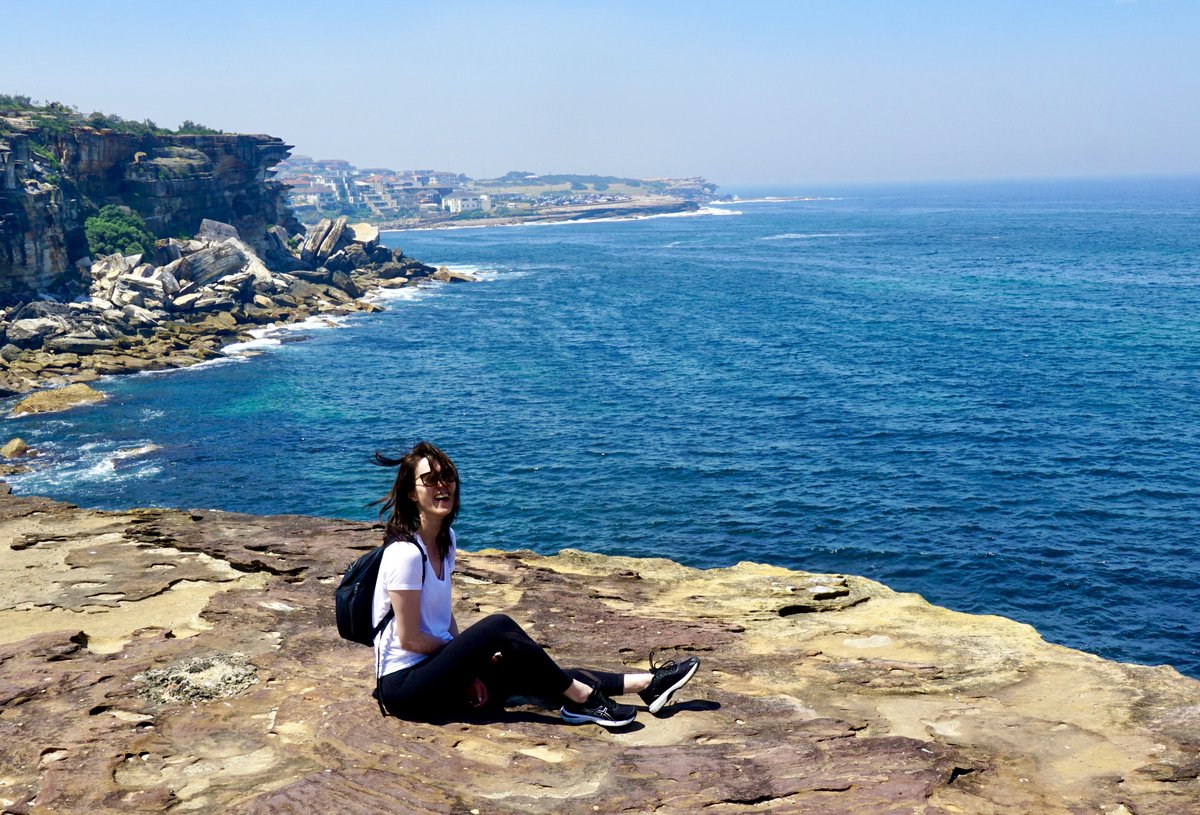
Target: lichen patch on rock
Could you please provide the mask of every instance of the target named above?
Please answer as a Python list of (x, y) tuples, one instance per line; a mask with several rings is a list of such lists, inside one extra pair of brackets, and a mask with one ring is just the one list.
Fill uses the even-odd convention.
[(149, 670), (136, 675), (134, 679), (140, 686), (141, 693), (147, 700), (159, 704), (178, 702), (197, 702), (234, 696), (257, 682), (257, 669), (243, 654), (196, 657), (166, 668)]

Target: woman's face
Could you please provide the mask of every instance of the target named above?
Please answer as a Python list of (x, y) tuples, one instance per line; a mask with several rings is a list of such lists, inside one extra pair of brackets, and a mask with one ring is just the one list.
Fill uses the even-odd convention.
[(452, 511), (457, 484), (452, 474), (447, 477), (441, 476), (439, 465), (428, 458), (423, 458), (418, 462), (415, 472), (415, 486), (409, 497), (416, 503), (423, 518), (445, 518)]

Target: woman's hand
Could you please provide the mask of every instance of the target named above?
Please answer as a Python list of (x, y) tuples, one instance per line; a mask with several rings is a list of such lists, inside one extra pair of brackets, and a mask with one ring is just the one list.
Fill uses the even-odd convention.
[(489, 697), (488, 689), (483, 680), (476, 678), (468, 685), (467, 692), (467, 703), (473, 708), (479, 709), (483, 707), (487, 704)]

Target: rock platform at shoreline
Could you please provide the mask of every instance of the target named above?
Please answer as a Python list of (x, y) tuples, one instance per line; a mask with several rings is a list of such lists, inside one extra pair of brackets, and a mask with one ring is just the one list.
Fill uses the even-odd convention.
[(331, 594), (346, 564), (379, 541), (379, 526), (315, 518), (151, 509), (101, 513), (41, 498), (0, 496), (0, 809), (22, 815), (183, 811), (203, 813), (726, 813), (1053, 815), (1193, 815), (1200, 812), (1200, 683), (1169, 668), (1120, 664), (1044, 642), (1033, 628), (1003, 618), (954, 613), (860, 577), (806, 573), (750, 563), (702, 572), (665, 560), (607, 557), (566, 550), (555, 557), (493, 550), (461, 552), (456, 579), (455, 613), (464, 626), (489, 613), (508, 612), (565, 664), (642, 671), (650, 649), (703, 659), (699, 673), (656, 718), (642, 710), (636, 724), (619, 731), (563, 724), (552, 711), (527, 704), (494, 721), (434, 726), (381, 718), (374, 703), (371, 651), (337, 638)]
[(373, 290), (414, 285), (433, 276), (437, 271), (379, 243), (379, 230), (366, 224), (349, 224), (345, 218), (320, 221), (293, 249), (280, 226), (267, 232), (270, 248), (264, 260), (227, 224), (204, 220), (194, 240), (160, 240), (153, 257), (113, 255), (82, 265), (80, 271), (88, 295), (67, 303), (42, 298), (0, 312), (0, 397), (95, 380), (104, 375), (183, 367), (220, 356), (222, 346), (251, 339), (250, 331), (324, 315), (333, 316), (381, 308), (363, 298)]

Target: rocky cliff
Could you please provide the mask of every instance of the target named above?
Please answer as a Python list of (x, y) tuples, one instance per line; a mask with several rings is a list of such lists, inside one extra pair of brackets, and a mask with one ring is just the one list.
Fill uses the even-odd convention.
[(104, 204), (122, 204), (138, 212), (158, 237), (194, 236), (204, 218), (232, 224), (245, 241), (269, 262), (271, 246), (266, 230), (278, 224), (290, 235), (303, 231), (287, 206), (283, 186), (269, 179), (272, 168), (289, 154), (290, 146), (271, 136), (234, 134), (160, 135), (118, 132), (26, 113), (0, 111), (0, 297), (12, 300), (53, 287), (63, 275), (72, 275), (74, 262), (88, 254), (83, 221)]
[(298, 517), (258, 517), (206, 511), (90, 512), (40, 498), (0, 498), (0, 808), (21, 814), (190, 811), (200, 813), (753, 813), (1189, 815), (1200, 811), (1200, 684), (1170, 669), (1117, 664), (1044, 642), (1032, 628), (1005, 619), (954, 613), (862, 578), (797, 572), (755, 564), (699, 572), (665, 560), (612, 558), (567, 551), (550, 558), (523, 552), (463, 552), (456, 581), (456, 614), (464, 624), (497, 610), (511, 614), (566, 663), (642, 670), (650, 647), (704, 660), (698, 676), (656, 718), (644, 712), (623, 732), (563, 725), (552, 711), (526, 703), (496, 720), (437, 726), (382, 719), (372, 701), (371, 651), (337, 639), (330, 594), (347, 561), (375, 544), (381, 531), (369, 525)]

